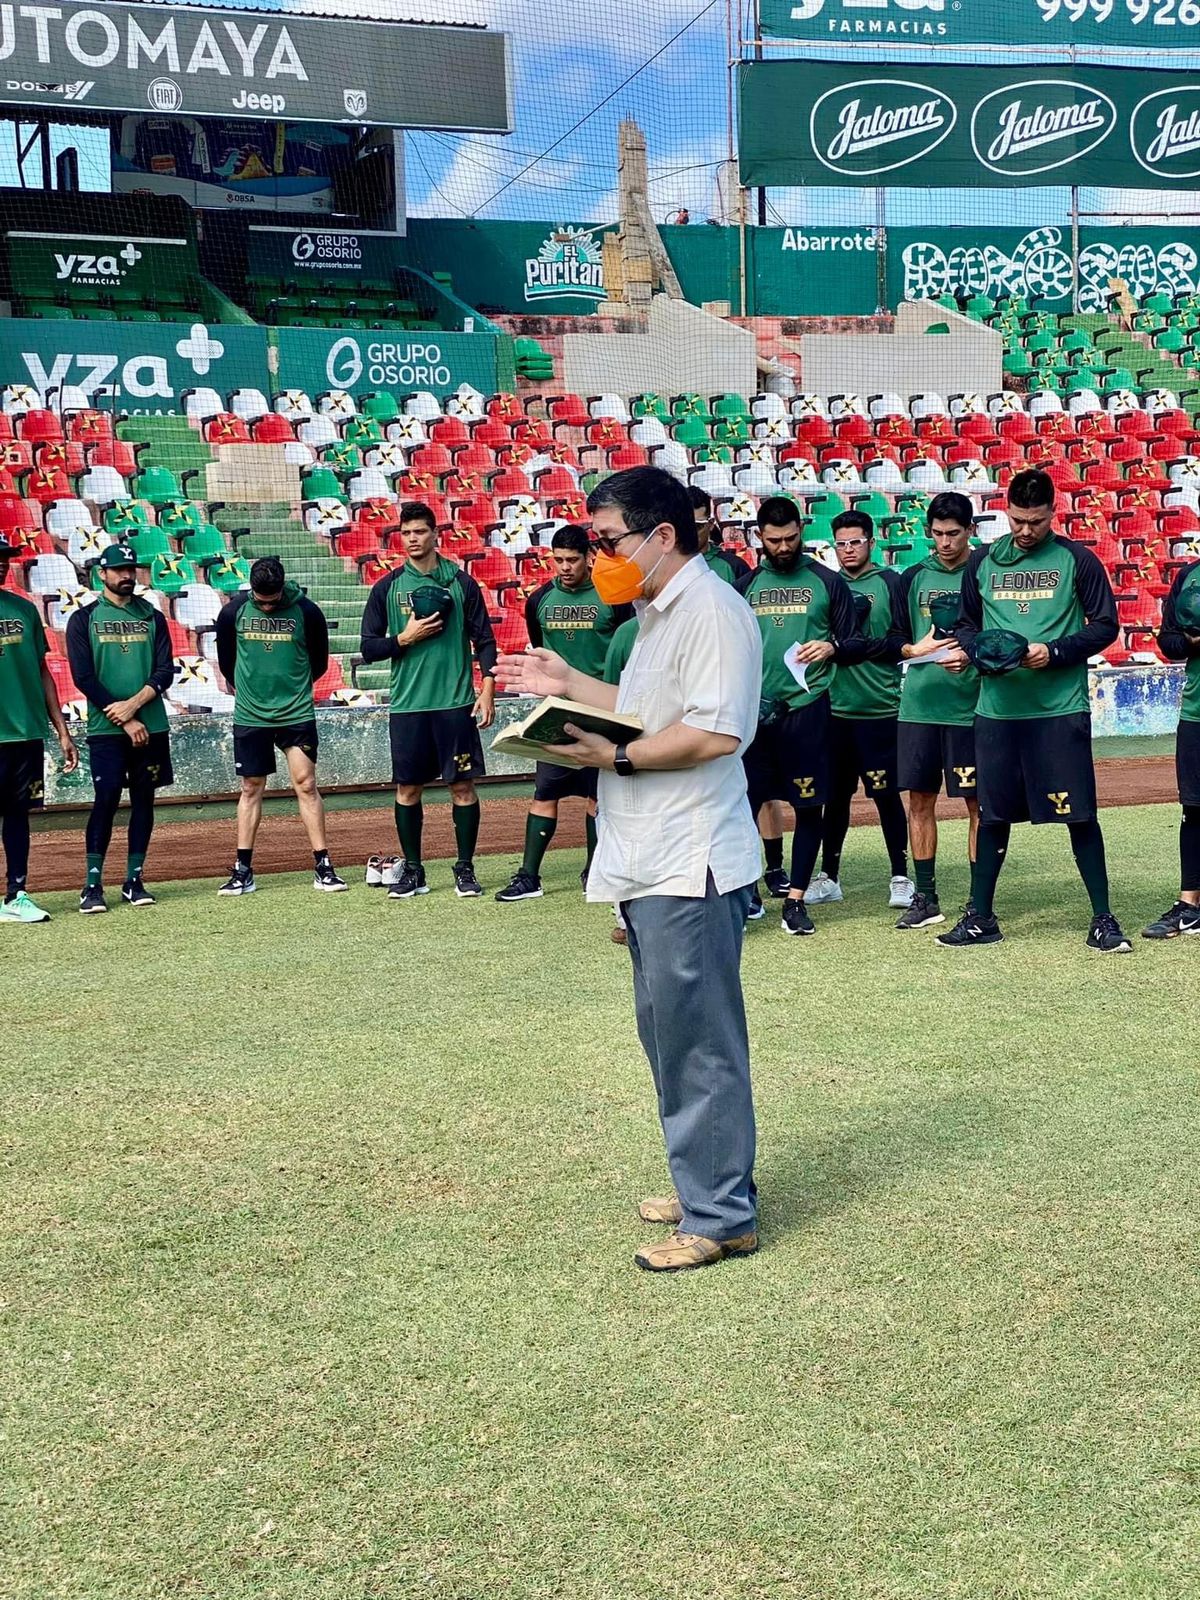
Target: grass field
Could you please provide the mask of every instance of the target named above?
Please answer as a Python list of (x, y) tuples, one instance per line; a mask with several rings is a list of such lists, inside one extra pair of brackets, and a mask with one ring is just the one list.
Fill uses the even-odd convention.
[[(750, 931), (745, 962), (759, 1109), (764, 1248), (755, 1259), (660, 1279), (633, 1270), (637, 1197), (664, 1187), (648, 1074), (632, 1029), (626, 953), (609, 943), (609, 913), (580, 905), (572, 853), (550, 856), (548, 899), (509, 908), (453, 900), (444, 867), (428, 900), (395, 905), (364, 889), (330, 900), (299, 879), (268, 879), (252, 901), (220, 901), (206, 882), (165, 890), (157, 910), (0, 931), (6, 1161), (3, 1468), (5, 1600), (550, 1600), (1161, 1600), (1200, 1594), (1200, 1440), (1196, 1022), (1200, 939), (1103, 959), (1084, 949), (1087, 914), (1061, 831), (1017, 829), (998, 904), (1009, 942), (961, 956), (891, 931), (877, 834), (853, 833), (844, 874), (851, 895), (810, 942), (783, 939), (773, 920)], [(1117, 910), (1132, 931), (1170, 904), (1177, 881), (1173, 807), (1107, 814)], [(962, 829), (944, 831), (943, 900), (963, 897)], [(492, 861), (483, 877), (498, 888), (509, 862)]]

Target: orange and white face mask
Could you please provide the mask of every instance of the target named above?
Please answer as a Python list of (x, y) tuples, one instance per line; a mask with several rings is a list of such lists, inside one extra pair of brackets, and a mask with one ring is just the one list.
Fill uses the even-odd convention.
[[(642, 598), (646, 581), (657, 569), (667, 552), (663, 552), (648, 574), (644, 574), (632, 558), (618, 555), (609, 555), (601, 550), (594, 559), (591, 576), (596, 590), (605, 604), (614, 606), (631, 604)], [(653, 537), (656, 530), (651, 530), (639, 548), (643, 550)]]

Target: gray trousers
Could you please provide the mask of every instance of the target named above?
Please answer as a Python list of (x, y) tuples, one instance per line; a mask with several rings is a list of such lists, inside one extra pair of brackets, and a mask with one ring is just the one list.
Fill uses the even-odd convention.
[(705, 899), (651, 896), (622, 903), (633, 970), (637, 1027), (653, 1076), (670, 1169), (683, 1211), (681, 1230), (721, 1241), (756, 1229), (756, 1189), (753, 1177), (756, 1134), (751, 1088), (748, 1039), (740, 975), (741, 946), (752, 886), (719, 895), (710, 874)]

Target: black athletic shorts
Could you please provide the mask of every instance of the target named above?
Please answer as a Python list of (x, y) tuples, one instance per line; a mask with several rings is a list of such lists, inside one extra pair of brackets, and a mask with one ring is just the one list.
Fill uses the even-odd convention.
[(936, 795), (944, 789), (947, 797), (975, 799), (978, 793), (974, 726), (946, 726), (900, 721), (898, 728), (898, 786), (902, 790)]
[(897, 752), (898, 744), (898, 719), (893, 717), (852, 719), (835, 716), (831, 720), (831, 759), (834, 784), (839, 791), (854, 793), (861, 778), (865, 794), (870, 798), (898, 792)]
[(1200, 808), (1200, 721), (1181, 720), (1178, 727), (1176, 751), (1176, 768), (1181, 805)]
[(1089, 712), (1041, 718), (1003, 720), (977, 716), (975, 724), (981, 821), (988, 823), (1076, 823), (1095, 819), (1097, 812), (1096, 780), (1092, 750)]
[(115, 787), (119, 791), (127, 787), (148, 786), (155, 789), (172, 784), (174, 780), (168, 731), (151, 733), (146, 745), (138, 747), (123, 733), (91, 737), (88, 741), (88, 750), (93, 786), (98, 791), (103, 787)]
[(421, 785), (440, 782), (449, 783), (475, 779), (486, 775), (479, 729), (470, 706), (445, 710), (394, 713), (389, 717), (392, 764), (392, 782), (398, 785)]
[(297, 746), (315, 762), (318, 755), (318, 732), (315, 720), (288, 726), (260, 727), (234, 724), (233, 731), (235, 762), (235, 769), (239, 777), (255, 777), (272, 775), (277, 771), (275, 753)]
[(762, 804), (771, 800), (784, 800), (798, 810), (823, 806), (827, 800), (831, 716), (828, 695), (823, 694), (804, 708), (790, 710), (776, 722), (761, 725), (743, 757), (751, 809), (756, 817)]
[(0, 816), (18, 816), (44, 807), (44, 744), (41, 740), (0, 742)]
[(572, 796), (590, 800), (596, 800), (598, 771), (594, 768), (574, 769), (549, 763), (537, 762), (535, 772), (534, 800), (539, 801), (557, 801)]

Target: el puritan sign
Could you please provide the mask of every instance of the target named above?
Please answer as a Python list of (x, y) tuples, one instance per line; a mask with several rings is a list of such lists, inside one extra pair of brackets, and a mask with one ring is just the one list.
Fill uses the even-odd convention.
[(483, 29), (367, 21), (347, 17), (104, 0), (103, 5), (60, 0), (54, 5), (0, 4), (0, 70), (6, 104), (42, 106), (197, 116), (264, 115), (296, 122), (346, 123), (459, 131), (509, 132), (511, 128), (507, 35)]
[(1200, 49), (1200, 0), (760, 0), (761, 27), (764, 35), (830, 43), (955, 44), (1007, 44), (1065, 49), (1074, 46), (1153, 49)]
[(791, 60), (743, 64), (739, 71), (741, 178), (746, 185), (839, 186), (860, 181), (926, 187), (1017, 187), (1032, 182), (1153, 188), (1173, 188), (1200, 174), (1200, 74), (1080, 66), (1012, 68), (964, 67), (925, 61), (908, 66), (862, 65)]

